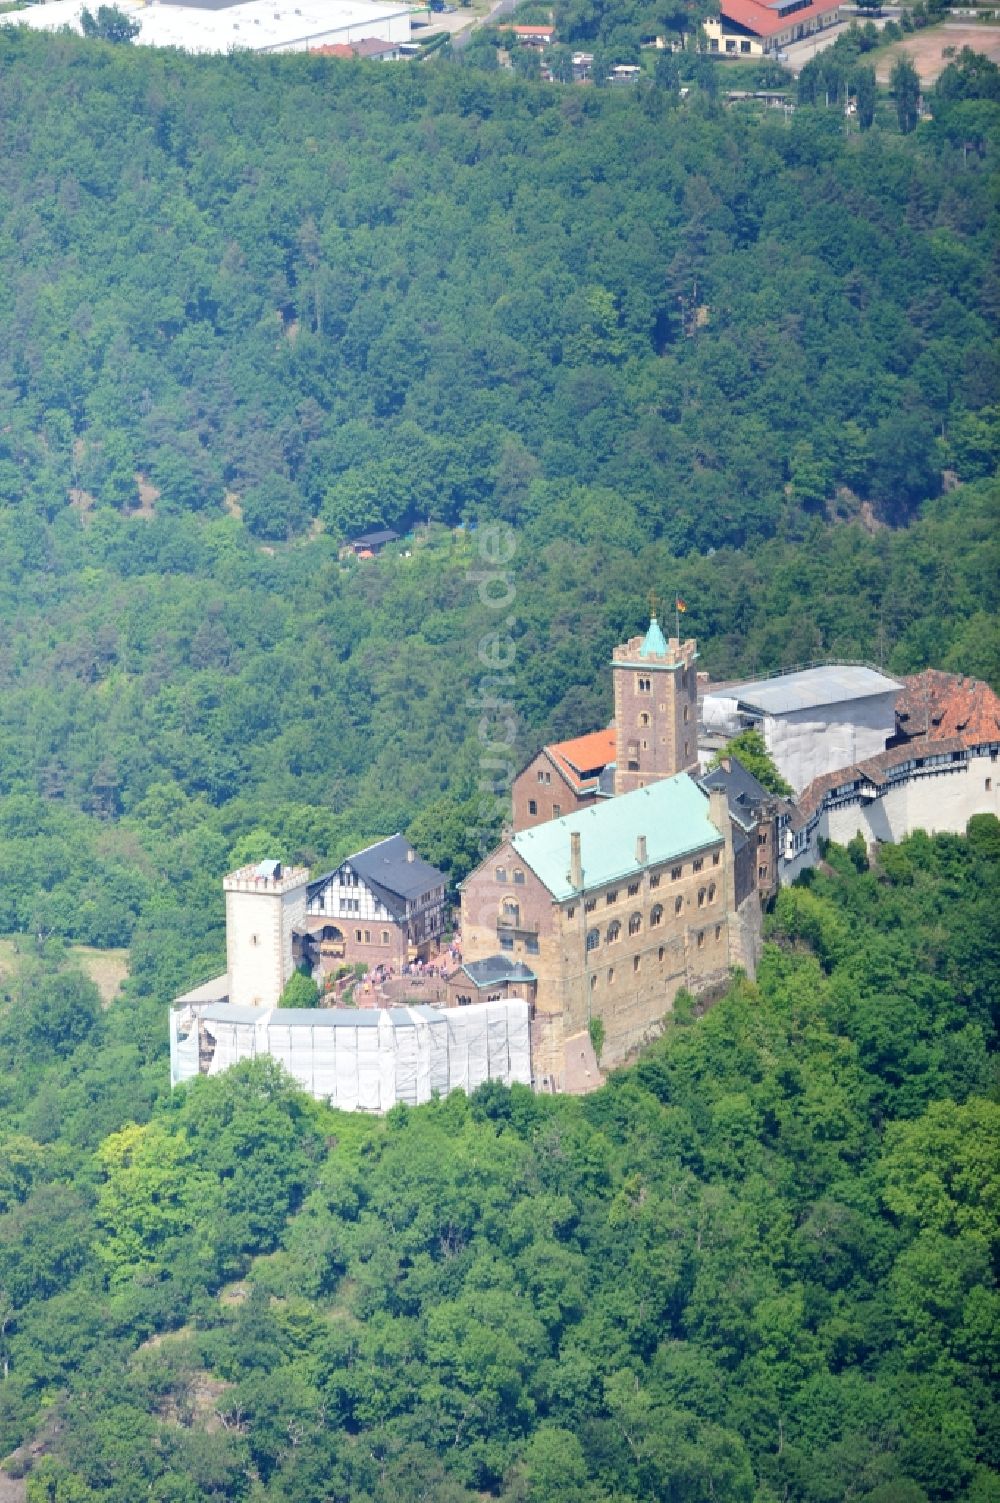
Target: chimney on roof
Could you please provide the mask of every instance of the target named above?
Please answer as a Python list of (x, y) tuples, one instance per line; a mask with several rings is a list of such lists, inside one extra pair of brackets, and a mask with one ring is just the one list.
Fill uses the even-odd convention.
[(407, 862), (411, 863), (415, 861), (416, 857), (416, 853), (411, 846), (407, 851), (407, 857), (406, 855)]
[(728, 838), (731, 832), (731, 824), (726, 791), (720, 788), (710, 788), (709, 793), (709, 819), (718, 831)]
[(583, 875), (581, 845), (581, 836), (579, 832), (573, 830), (570, 837), (570, 865), (569, 880), (571, 886), (575, 891), (583, 887)]
[(727, 774), (731, 772), (732, 768), (731, 758), (727, 756), (720, 759), (720, 766)]
[(636, 861), (638, 865), (643, 866), (647, 863), (647, 837), (644, 835), (638, 835), (636, 839)]

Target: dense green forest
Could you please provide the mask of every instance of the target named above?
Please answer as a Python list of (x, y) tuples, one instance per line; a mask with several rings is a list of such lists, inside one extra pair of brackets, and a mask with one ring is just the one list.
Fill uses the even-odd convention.
[(127, 511), (155, 493), (163, 513), (220, 515), (227, 496), (254, 535), (278, 541), (320, 520), (335, 538), (373, 522), (531, 517), (555, 503), (584, 514), (615, 492), (621, 532), (665, 538), (677, 552), (751, 542), (825, 506), (844, 487), (892, 522), (906, 519), (939, 487), (943, 467), (970, 481), (996, 468), (996, 200), (990, 158), (967, 152), (939, 119), (914, 143), (882, 129), (844, 143), (842, 123), (823, 110), (799, 110), (790, 123), (722, 112), (700, 95), (678, 109), (665, 93), (537, 88), (454, 65), (392, 71), (285, 57), (203, 58), (7, 33), (0, 40), (1, 319), (10, 336), (0, 352), (0, 490), (38, 522), (21, 543), (40, 563), (41, 527), (68, 503)]
[[(966, 838), (914, 836), (869, 871), (863, 852), (834, 850), (810, 885), (781, 893), (757, 985), (741, 981), (701, 1020), (681, 1004), (666, 1037), (596, 1094), (578, 1101), (492, 1087), (375, 1121), (337, 1114), (294, 1092), (267, 1060), (187, 1087), (107, 1133), (100, 1120), (122, 1121), (115, 1070), (129, 1071), (131, 1008), (86, 1009), (81, 983), (52, 977), (2, 1022), (4, 1120), (12, 1130), (0, 1174), (0, 1286), (3, 1290), (0, 1451), (41, 1433), (27, 1495), (32, 1502), (241, 1499), (295, 1503), (459, 1503), (492, 1493), (509, 1503), (746, 1503), (995, 1499), (998, 1300), (992, 1281), (1000, 1205), (1000, 1113), (988, 1095), (1000, 967), (996, 930), (1000, 827), (980, 816)], [(40, 1101), (62, 1100), (57, 1139)], [(72, 995), (76, 1032), (62, 1028)]]
[[(319, 865), (396, 828), (458, 878), (501, 826), (505, 790), (484, 772), (483, 700), (498, 694), (512, 763), (543, 741), (607, 722), (610, 648), (643, 626), (651, 592), (683, 595), (705, 668), (722, 676), (837, 654), (908, 672), (930, 663), (998, 682), (995, 103), (959, 68), (929, 122), (902, 136), (890, 121), (848, 136), (838, 111), (803, 106), (789, 123), (720, 110), (707, 90), (578, 91), (529, 85), (457, 62), (398, 69), (297, 58), (198, 58), (1, 32), (0, 68), (0, 934), (15, 937), (0, 957), (0, 1456), (35, 1439), (31, 1503), (309, 1499), (629, 1503), (632, 1499), (993, 1503), (996, 1203), (988, 1058), (996, 977), (996, 826), (883, 852), (875, 872), (855, 850), (780, 900), (762, 973), (695, 1023), (686, 1011), (644, 1060), (585, 1103), (490, 1091), (374, 1123), (334, 1116), (261, 1067), (167, 1096), (165, 1004), (223, 966), (221, 873), (268, 854)], [(110, 1008), (66, 952), (68, 942), (130, 947), (130, 979)], [(385, 522), (408, 536), (377, 561), (342, 559), (343, 538)], [(489, 564), (491, 528), (500, 523), (503, 569)], [(484, 666), (501, 631), (501, 681)]]
[[(801, 109), (790, 123), (722, 113), (709, 100), (531, 87), (455, 65), (386, 70), (299, 58), (204, 59), (6, 33), (0, 37), (0, 266), (0, 554), (0, 851), (0, 930), (134, 946), (134, 981), (160, 994), (215, 967), (220, 945), (218, 875), (235, 861), (275, 851), (316, 864), (380, 834), (407, 827), (429, 855), (460, 876), (502, 816), (482, 804), (478, 645), (498, 621), (475, 587), (485, 523), (509, 522), (514, 756), (607, 719), (609, 648), (641, 625), (650, 590), (683, 592), (707, 669), (747, 672), (832, 654), (869, 657), (900, 673), (932, 663), (998, 680), (996, 512), (995, 208), (989, 157), (966, 152), (939, 119), (907, 138), (879, 129), (846, 140), (826, 110)], [(418, 529), (406, 550), (360, 567), (337, 557), (343, 530), (385, 522)]]

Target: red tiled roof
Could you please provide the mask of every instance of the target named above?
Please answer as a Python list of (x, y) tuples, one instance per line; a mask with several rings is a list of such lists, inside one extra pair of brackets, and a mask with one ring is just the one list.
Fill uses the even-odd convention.
[(583, 782), (593, 778), (609, 763), (616, 759), (616, 732), (611, 728), (590, 733), (559, 743), (549, 744), (546, 751), (571, 783), (577, 787)]
[(839, 9), (839, 0), (816, 0), (811, 4), (783, 16), (773, 9), (755, 0), (720, 0), (720, 13), (722, 18), (735, 23), (758, 36), (768, 37), (789, 29), (805, 21)]
[(353, 49), (356, 56), (360, 58), (374, 58), (383, 56), (387, 53), (396, 51), (398, 44), (379, 38), (363, 38), (355, 44)]
[(911, 739), (924, 736), (933, 741), (958, 737), (964, 746), (971, 746), (1000, 740), (1000, 698), (986, 683), (932, 668), (903, 679), (904, 686), (896, 701), (896, 712), (900, 733)]
[(308, 50), (313, 55), (320, 55), (324, 56), (351, 59), (355, 56), (354, 50), (349, 44), (324, 44)]
[(555, 31), (554, 25), (541, 24), (537, 25), (525, 25), (515, 25), (512, 29), (514, 34), (518, 36), (545, 36), (551, 38)]

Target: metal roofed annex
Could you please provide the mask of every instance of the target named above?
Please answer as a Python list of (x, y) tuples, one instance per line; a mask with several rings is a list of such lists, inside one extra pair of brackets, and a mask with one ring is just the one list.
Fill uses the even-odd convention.
[(379, 1012), (371, 1009), (329, 1008), (317, 1007), (308, 1009), (296, 1009), (278, 1008), (266, 1010), (258, 1009), (258, 1016), (267, 1015), (268, 1026), (293, 1027), (378, 1027)]
[(706, 697), (722, 696), (765, 714), (780, 715), (898, 691), (903, 686), (874, 669), (859, 665), (825, 665), (765, 679), (710, 688)]
[[(604, 886), (640, 869), (665, 863), (681, 855), (721, 843), (724, 837), (709, 818), (709, 799), (686, 772), (512, 835), (511, 845), (557, 901), (564, 901), (578, 892)], [(572, 887), (569, 878), (571, 834), (580, 833), (583, 880), (582, 888)], [(646, 840), (646, 861), (637, 860), (637, 840), (642, 835)]]
[(520, 961), (512, 961), (505, 956), (498, 954), (481, 959), (464, 962), (460, 968), (474, 986), (481, 989), (509, 981), (535, 983), (537, 979), (535, 973)]

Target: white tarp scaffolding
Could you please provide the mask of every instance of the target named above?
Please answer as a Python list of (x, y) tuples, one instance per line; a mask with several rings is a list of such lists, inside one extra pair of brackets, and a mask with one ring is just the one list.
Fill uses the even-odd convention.
[(303, 1089), (341, 1109), (383, 1112), (398, 1103), (416, 1105), (456, 1088), (470, 1091), (489, 1079), (531, 1084), (530, 1029), (528, 1003), (516, 999), (442, 1010), (427, 1006), (397, 1007), (384, 1010), (322, 1009), (282, 1010), (238, 1008), (227, 1004), (189, 1005), (171, 1011), (171, 1081), (174, 1086), (200, 1072), (214, 1075), (240, 1060), (268, 1055), (278, 1060)]

